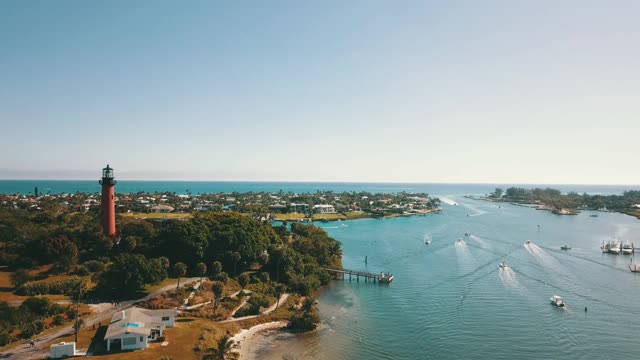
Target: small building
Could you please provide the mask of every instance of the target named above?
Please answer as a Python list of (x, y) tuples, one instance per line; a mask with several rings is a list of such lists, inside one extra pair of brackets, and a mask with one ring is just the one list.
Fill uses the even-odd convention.
[(75, 350), (76, 342), (61, 342), (61, 343), (50, 345), (50, 359), (59, 359), (76, 356), (76, 348)]
[(151, 212), (162, 213), (168, 213), (174, 211), (174, 208), (171, 206), (163, 204), (162, 204), (151, 207), (150, 210)]
[(116, 350), (134, 350), (146, 348), (149, 342), (163, 336), (164, 330), (174, 326), (177, 309), (151, 310), (135, 307), (126, 310), (114, 313), (105, 335), (104, 339), (107, 343), (107, 351)]
[(305, 214), (309, 212), (309, 206), (308, 204), (300, 203), (291, 203), (289, 207), (290, 212), (295, 213), (301, 213)]
[(313, 208), (313, 212), (317, 214), (335, 214), (336, 212), (333, 205), (314, 205)]

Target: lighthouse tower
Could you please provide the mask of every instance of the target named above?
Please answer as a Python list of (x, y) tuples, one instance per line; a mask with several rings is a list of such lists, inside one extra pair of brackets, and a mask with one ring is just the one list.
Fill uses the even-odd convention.
[(99, 182), (102, 186), (101, 209), (101, 226), (105, 235), (115, 237), (116, 233), (115, 220), (115, 212), (114, 189), (115, 183), (113, 169), (107, 165), (102, 171), (102, 178)]

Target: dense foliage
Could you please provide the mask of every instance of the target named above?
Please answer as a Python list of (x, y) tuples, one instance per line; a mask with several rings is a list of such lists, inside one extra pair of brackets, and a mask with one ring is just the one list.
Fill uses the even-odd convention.
[(273, 227), (269, 224), (235, 212), (200, 212), (190, 220), (158, 221), (118, 218), (119, 237), (115, 239), (108, 238), (101, 233), (97, 217), (91, 213), (70, 213), (53, 206), (36, 211), (25, 209), (0, 209), (0, 264), (13, 270), (12, 280), (21, 294), (68, 294), (79, 278), (71, 278), (62, 282), (49, 282), (33, 281), (27, 270), (54, 262), (53, 272), (74, 272), (81, 276), (92, 274), (98, 285), (95, 296), (114, 297), (121, 295), (131, 296), (138, 292), (147, 284), (156, 284), (165, 279), (169, 270), (175, 276), (174, 263), (185, 263), (187, 275), (203, 276), (208, 269), (215, 279), (226, 282), (227, 274), (236, 276), (254, 264), (263, 265), (264, 276), (285, 284), (292, 290), (307, 294), (329, 281), (329, 275), (321, 267), (341, 267), (340, 243), (329, 237), (325, 231), (312, 225), (292, 224), (290, 230), (285, 226)]
[(581, 194), (574, 192), (570, 192), (566, 194), (562, 194), (560, 190), (548, 188), (544, 189), (539, 188), (529, 189), (518, 187), (511, 187), (504, 191), (499, 188), (489, 196), (495, 198), (499, 198), (503, 200), (524, 203), (540, 203), (558, 208), (583, 209), (591, 209), (595, 210), (605, 208), (612, 211), (627, 212), (633, 209), (634, 205), (640, 204), (640, 191), (626, 191), (621, 195), (590, 195), (585, 193)]

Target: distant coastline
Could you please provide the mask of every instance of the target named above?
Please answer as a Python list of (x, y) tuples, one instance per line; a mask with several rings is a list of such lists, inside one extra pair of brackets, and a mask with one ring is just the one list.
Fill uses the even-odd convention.
[(491, 194), (480, 196), (466, 195), (465, 197), (470, 199), (502, 203), (509, 203), (514, 205), (530, 207), (538, 210), (549, 211), (558, 215), (576, 215), (582, 210), (623, 213), (640, 219), (640, 191), (634, 190), (626, 190), (619, 194), (615, 194), (603, 195), (599, 194), (591, 195), (585, 192), (581, 194), (574, 191), (569, 192), (565, 194), (558, 189), (546, 188), (537, 188), (531, 189), (511, 187), (505, 190), (497, 188)]

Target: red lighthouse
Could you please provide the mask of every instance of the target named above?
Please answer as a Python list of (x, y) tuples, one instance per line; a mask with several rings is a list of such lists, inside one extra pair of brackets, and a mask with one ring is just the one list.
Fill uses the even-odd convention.
[(114, 179), (113, 169), (108, 166), (102, 170), (102, 178), (99, 182), (102, 186), (101, 211), (101, 225), (104, 233), (108, 236), (115, 237), (116, 233), (115, 220), (115, 212), (114, 189), (116, 182)]

